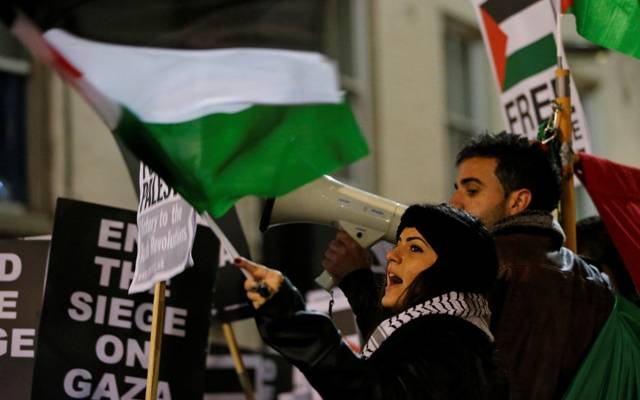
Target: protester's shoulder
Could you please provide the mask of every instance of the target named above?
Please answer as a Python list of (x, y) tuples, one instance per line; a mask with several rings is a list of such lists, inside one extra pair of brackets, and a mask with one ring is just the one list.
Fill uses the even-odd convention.
[(540, 249), (555, 250), (561, 247), (565, 239), (565, 236), (560, 225), (556, 222), (551, 214), (545, 211), (527, 210), (527, 211), (507, 217), (499, 221), (491, 227), (491, 232), (495, 239), (497, 247), (512, 246), (523, 248), (527, 248), (534, 247)]
[(478, 328), (472, 324), (458, 317), (446, 315), (428, 315), (411, 321), (397, 331), (396, 340), (400, 343), (419, 343), (418, 346), (424, 348), (429, 349), (429, 352), (450, 352), (453, 348), (460, 349), (470, 347), (474, 347), (483, 348), (490, 343), (485, 334)]
[(567, 259), (571, 259), (570, 264), (574, 273), (582, 278), (611, 289), (611, 286), (609, 278), (606, 274), (601, 272), (594, 266), (590, 264), (570, 250), (564, 247), (561, 250)]

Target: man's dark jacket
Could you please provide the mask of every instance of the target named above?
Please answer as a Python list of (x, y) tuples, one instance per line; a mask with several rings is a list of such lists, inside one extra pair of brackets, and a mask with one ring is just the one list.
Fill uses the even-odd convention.
[(492, 314), (492, 331), (496, 338), (499, 364), (507, 371), (510, 379), (512, 399), (556, 399), (562, 397), (609, 315), (613, 304), (613, 298), (607, 277), (562, 246), (565, 235), (549, 213), (528, 212), (506, 218), (492, 227), (500, 265), (497, 283), (490, 299)]

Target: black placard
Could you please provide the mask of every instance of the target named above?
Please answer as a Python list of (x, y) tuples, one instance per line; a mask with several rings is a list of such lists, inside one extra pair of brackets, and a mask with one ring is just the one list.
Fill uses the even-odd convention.
[(49, 241), (1, 240), (0, 245), (0, 386), (3, 398), (10, 399), (28, 399), (31, 392), (32, 378), (37, 332), (41, 306)]
[[(133, 275), (136, 252), (136, 212), (65, 199), (60, 199), (57, 204), (46, 288), (38, 339), (32, 399), (67, 399), (72, 398), (135, 399), (144, 397), (153, 297), (149, 292), (128, 296), (127, 291)], [(209, 230), (201, 228), (196, 236), (193, 253), (195, 265), (171, 280), (167, 287), (166, 309), (158, 392), (158, 399), (201, 399), (204, 385), (204, 366), (212, 288), (216, 263), (210, 251), (217, 241)]]

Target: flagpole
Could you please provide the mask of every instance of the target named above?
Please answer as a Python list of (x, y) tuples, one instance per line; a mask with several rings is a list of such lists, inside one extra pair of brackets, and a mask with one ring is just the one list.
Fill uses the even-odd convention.
[(154, 297), (152, 313), (151, 339), (150, 344), (150, 349), (148, 361), (148, 367), (146, 393), (145, 400), (156, 400), (157, 398), (159, 372), (161, 349), (161, 344), (164, 324), (165, 310), (165, 296), (166, 282), (156, 282), (154, 289)]
[[(222, 327), (226, 342), (230, 352), (238, 378), (244, 393), (247, 400), (254, 400), (254, 393), (250, 378), (243, 362), (238, 346), (233, 328), (229, 322), (223, 322)], [(239, 255), (233, 245), (229, 242), (224, 234), (207, 211), (202, 214), (203, 218), (220, 241), (220, 246), (225, 246), (234, 257), (240, 256)], [(241, 272), (248, 278), (250, 276), (245, 270), (241, 269)]]
[(559, 126), (561, 134), (561, 140), (560, 155), (562, 163), (562, 190), (560, 204), (561, 225), (565, 233), (566, 239), (565, 246), (574, 252), (577, 250), (576, 227), (576, 203), (575, 196), (572, 139), (571, 103), (570, 94), (570, 70), (559, 67), (556, 71), (557, 98), (556, 101), (560, 108), (560, 122)]
[(560, 204), (560, 218), (562, 227), (566, 237), (565, 246), (576, 253), (577, 249), (576, 228), (576, 205), (575, 196), (573, 159), (574, 157), (572, 146), (572, 110), (570, 94), (570, 70), (563, 67), (563, 61), (564, 53), (561, 30), (562, 8), (559, 0), (556, 19), (556, 39), (557, 57), (558, 65), (555, 73), (556, 77), (556, 103), (559, 107), (559, 128), (561, 136), (560, 156), (562, 168), (562, 188)]
[(233, 361), (236, 372), (240, 381), (241, 386), (247, 400), (254, 400), (255, 398), (251, 381), (248, 374), (239, 351), (234, 331), (230, 323), (226, 322), (222, 324), (223, 332)]

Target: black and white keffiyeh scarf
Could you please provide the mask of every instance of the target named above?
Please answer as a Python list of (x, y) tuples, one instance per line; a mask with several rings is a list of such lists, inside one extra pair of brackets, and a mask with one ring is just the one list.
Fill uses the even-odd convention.
[(364, 347), (361, 355), (363, 359), (367, 359), (380, 347), (382, 343), (398, 329), (407, 323), (415, 319), (428, 315), (447, 315), (459, 317), (471, 323), (483, 331), (492, 343), (494, 338), (489, 329), (490, 315), (491, 315), (486, 298), (482, 295), (474, 293), (465, 293), (452, 291), (426, 301), (423, 303), (412, 307), (381, 322), (371, 335), (369, 339)]

